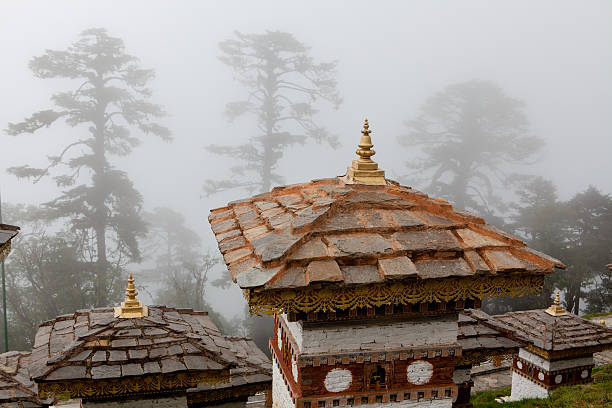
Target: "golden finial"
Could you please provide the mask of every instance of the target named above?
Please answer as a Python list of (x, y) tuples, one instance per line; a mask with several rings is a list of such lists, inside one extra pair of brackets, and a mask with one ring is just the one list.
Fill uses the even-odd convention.
[(553, 303), (549, 308), (545, 310), (545, 312), (553, 316), (561, 316), (566, 315), (568, 314), (566, 310), (561, 306), (560, 295), (559, 291), (557, 291), (555, 299)]
[(125, 294), (126, 298), (124, 302), (121, 302), (121, 305), (114, 308), (114, 316), (120, 318), (138, 318), (148, 316), (148, 308), (141, 303), (137, 298), (138, 292), (134, 284), (132, 273), (129, 274), (127, 289)]
[(603, 320), (600, 320), (600, 324), (605, 326), (606, 324), (605, 320), (601, 319)]
[(378, 169), (378, 164), (370, 158), (375, 155), (375, 151), (371, 149), (373, 146), (370, 135), (371, 131), (369, 127), (368, 119), (366, 117), (364, 124), (363, 130), (361, 131), (362, 135), (356, 153), (360, 158), (352, 161), (352, 166), (347, 168), (347, 172), (343, 179), (347, 184), (385, 185), (386, 185), (384, 170)]

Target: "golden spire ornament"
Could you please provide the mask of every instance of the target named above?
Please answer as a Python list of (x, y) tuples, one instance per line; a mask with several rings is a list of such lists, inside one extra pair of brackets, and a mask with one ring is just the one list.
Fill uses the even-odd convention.
[(148, 308), (141, 303), (137, 298), (138, 292), (134, 284), (132, 273), (129, 273), (128, 284), (125, 295), (126, 297), (125, 301), (120, 303), (122, 304), (114, 308), (114, 316), (120, 318), (139, 318), (148, 316)]
[(356, 153), (360, 158), (352, 161), (352, 166), (347, 168), (347, 172), (343, 179), (345, 183), (350, 184), (381, 185), (386, 185), (385, 174), (384, 170), (378, 169), (378, 164), (370, 158), (377, 153), (371, 149), (373, 146), (370, 135), (371, 131), (369, 127), (368, 119), (366, 117), (363, 130), (361, 131), (362, 135)]
[(557, 291), (555, 299), (553, 303), (549, 308), (544, 311), (547, 313), (553, 316), (560, 316), (567, 315), (568, 313), (561, 305), (560, 299), (560, 295), (559, 291)]

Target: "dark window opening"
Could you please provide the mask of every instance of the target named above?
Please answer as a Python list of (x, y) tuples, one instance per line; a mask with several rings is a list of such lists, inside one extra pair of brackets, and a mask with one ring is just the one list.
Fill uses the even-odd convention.
[(380, 365), (376, 365), (372, 370), (370, 373), (370, 386), (384, 385), (386, 382), (386, 373), (384, 368)]

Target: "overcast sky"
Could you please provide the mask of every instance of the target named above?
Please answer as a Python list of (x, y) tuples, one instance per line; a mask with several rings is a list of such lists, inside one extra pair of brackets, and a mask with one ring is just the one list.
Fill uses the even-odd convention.
[[(378, 161), (392, 178), (405, 173), (404, 164), (412, 156), (409, 150), (397, 147), (397, 136), (405, 132), (401, 121), (415, 117), (423, 100), (450, 83), (474, 79), (495, 80), (510, 95), (525, 101), (532, 132), (548, 142), (537, 165), (520, 170), (554, 180), (563, 199), (591, 184), (608, 193), (612, 192), (612, 2), (608, 0), (408, 1), (152, 1), (32, 1), (0, 0), (0, 129), (50, 105), (49, 95), (66, 88), (66, 82), (34, 78), (27, 65), (30, 58), (49, 49), (65, 49), (86, 28), (103, 27), (124, 40), (127, 52), (140, 58), (143, 66), (156, 69), (157, 77), (153, 82), (154, 101), (164, 105), (170, 116), (163, 122), (172, 129), (175, 139), (170, 145), (151, 137), (130, 156), (112, 163), (127, 171), (145, 198), (145, 207), (168, 206), (185, 214), (191, 227), (200, 233), (213, 250), (213, 242), (206, 219), (209, 210), (246, 194), (238, 191), (211, 197), (201, 197), (201, 187), (205, 178), (226, 173), (231, 163), (208, 154), (203, 147), (212, 143), (240, 143), (252, 135), (253, 123), (247, 119), (230, 125), (222, 115), (225, 103), (240, 97), (241, 90), (228, 68), (218, 61), (218, 43), (237, 30), (248, 33), (269, 30), (289, 31), (310, 47), (318, 61), (338, 60), (339, 89), (345, 101), (337, 112), (321, 104), (320, 122), (340, 137), (343, 146), (335, 151), (324, 145), (311, 145), (289, 152), (279, 167), (288, 184), (342, 174), (354, 155), (364, 117), (369, 117)], [(30, 183), (16, 180), (4, 171), (7, 167), (24, 164), (43, 165), (46, 155), (55, 154), (79, 131), (60, 126), (16, 138), (0, 133), (0, 184), (5, 202), (41, 203), (59, 194), (52, 182)]]

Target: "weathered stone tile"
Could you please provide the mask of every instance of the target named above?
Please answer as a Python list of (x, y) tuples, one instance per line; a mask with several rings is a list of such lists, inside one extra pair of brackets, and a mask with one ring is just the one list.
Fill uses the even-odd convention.
[(173, 345), (169, 347), (168, 346), (167, 354), (170, 355), (176, 355), (183, 354), (183, 350), (181, 346), (179, 345)]
[(46, 378), (49, 380), (59, 380), (80, 379), (85, 378), (86, 374), (86, 367), (84, 366), (70, 365), (72, 366), (67, 366), (61, 367), (57, 369), (50, 373), (50, 375)]
[(460, 251), (462, 248), (457, 240), (450, 231), (444, 230), (425, 230), (421, 231), (413, 231), (397, 232), (392, 235), (393, 239), (399, 244), (400, 249), (412, 252), (435, 251)]
[(187, 368), (191, 370), (219, 370), (223, 369), (223, 366), (213, 361), (206, 357), (202, 356), (185, 356), (184, 361)]
[(101, 351), (96, 351), (92, 358), (92, 362), (105, 362), (107, 359), (106, 355), (106, 351), (99, 350)]
[(228, 268), (231, 275), (234, 281), (238, 275), (254, 267), (258, 264), (257, 260), (253, 257), (249, 257), (245, 259), (237, 262), (233, 264)]
[(426, 225), (434, 227), (442, 227), (459, 226), (466, 223), (461, 223), (445, 217), (433, 214), (423, 211), (415, 211), (412, 213), (425, 221)]
[(286, 207), (287, 206), (301, 202), (303, 199), (300, 195), (294, 194), (291, 194), (287, 195), (281, 195), (277, 197), (276, 198), (280, 204), (281, 204)]
[(497, 272), (507, 272), (521, 270), (525, 270), (525, 265), (520, 259), (516, 257), (506, 250), (487, 250), (483, 252), (487, 259)]
[(319, 258), (323, 258), (328, 256), (327, 245), (324, 244), (320, 238), (315, 238), (306, 242), (297, 248), (297, 250), (288, 258), (291, 260), (310, 260)]
[(218, 243), (223, 241), (226, 239), (232, 238), (238, 236), (242, 234), (240, 229), (234, 229), (224, 233), (218, 234), (216, 235), (216, 239)]
[(171, 359), (162, 359), (161, 362), (162, 369), (162, 373), (166, 373), (185, 370), (187, 369), (185, 365), (181, 362), (177, 360)]
[(306, 272), (305, 267), (298, 266), (294, 266), (289, 268), (277, 279), (270, 283), (266, 284), (266, 287), (271, 289), (284, 288), (290, 288), (301, 287), (306, 286), (305, 274)]
[(308, 226), (312, 224), (329, 211), (329, 207), (322, 207), (315, 209), (312, 207), (306, 207), (298, 212), (295, 218), (291, 222), (292, 227), (296, 230), (299, 230)]
[(405, 256), (401, 256), (399, 257), (378, 259), (378, 265), (379, 271), (382, 275), (384, 279), (401, 279), (409, 277), (417, 277), (417, 271), (415, 266), (409, 258)]
[(276, 208), (271, 208), (266, 210), (261, 213), (261, 215), (264, 219), (268, 219), (277, 215), (285, 213), (284, 209), (280, 207), (274, 207)]
[(129, 357), (129, 358), (134, 360), (147, 358), (148, 353), (146, 349), (132, 349), (128, 351)]
[(72, 357), (71, 357), (69, 361), (74, 361), (76, 362), (85, 360), (91, 355), (92, 351), (93, 350), (85, 350), (81, 352)]
[(316, 261), (313, 261), (309, 263), (306, 269), (306, 280), (308, 284), (315, 282), (340, 282), (344, 280), (344, 277), (337, 263), (332, 260), (320, 260)]
[(237, 237), (230, 239), (227, 240), (222, 243), (219, 244), (219, 248), (222, 253), (226, 253), (227, 252), (235, 249), (240, 248), (246, 245), (246, 241), (244, 237), (242, 236), (237, 236)]
[(322, 232), (353, 232), (360, 231), (363, 227), (358, 217), (352, 212), (344, 212), (335, 214), (327, 219), (319, 226), (314, 230)]
[(447, 277), (452, 276), (468, 276), (473, 275), (473, 271), (462, 257), (457, 259), (447, 260), (424, 260), (415, 262), (418, 274), (419, 277), (423, 279), (430, 279)]
[(137, 364), (131, 363), (133, 364), (129, 364), (121, 365), (121, 370), (122, 376), (134, 376), (143, 375), (144, 373), (143, 368), (141, 364)]
[(255, 240), (251, 242), (255, 252), (262, 260), (265, 263), (279, 258), (286, 254), (300, 239), (302, 235), (293, 235), (287, 232), (280, 234), (270, 234)]
[(217, 211), (213, 213), (210, 214), (208, 218), (209, 222), (215, 221), (216, 220), (220, 220), (226, 218), (232, 217), (234, 212), (230, 209), (228, 209), (224, 211)]
[(117, 350), (110, 350), (109, 353), (109, 357), (108, 361), (113, 362), (119, 361), (123, 361), (127, 360), (127, 356), (125, 351)]
[(160, 373), (161, 371), (160, 366), (158, 362), (145, 362), (143, 368), (145, 374), (149, 374)]
[(357, 233), (355, 234), (336, 235), (327, 237), (328, 241), (333, 244), (333, 248), (330, 249), (331, 254), (335, 256), (346, 256), (357, 257), (367, 255), (390, 253), (392, 249), (391, 245), (380, 235), (371, 233)]
[(245, 247), (238, 249), (228, 252), (224, 255), (224, 259), (227, 264), (230, 264), (239, 260), (246, 257), (246, 256), (250, 255), (251, 251), (249, 248)]
[(155, 359), (161, 357), (166, 356), (167, 352), (167, 348), (165, 347), (156, 347), (158, 348), (154, 348), (150, 349), (149, 354), (149, 358), (151, 359)]
[(164, 329), (152, 327), (150, 328), (145, 328), (144, 331), (144, 335), (147, 336), (151, 336), (164, 335), (168, 334), (168, 331)]
[(272, 201), (255, 201), (254, 203), (259, 210), (263, 212), (263, 211), (276, 207), (278, 207), (278, 204), (276, 202)]
[(95, 366), (91, 368), (91, 373), (92, 379), (116, 378), (121, 376), (121, 365), (102, 365), (100, 366)]
[(508, 244), (490, 237), (486, 236), (467, 228), (462, 229), (457, 229), (456, 232), (462, 240), (466, 248), (474, 248), (489, 247), (508, 246)]
[(112, 340), (111, 342), (111, 346), (114, 347), (133, 347), (137, 345), (137, 341), (134, 337), (129, 339), (124, 339)]
[(383, 280), (379, 273), (376, 265), (356, 265), (354, 266), (342, 266), (341, 270), (344, 276), (345, 283), (346, 285), (359, 284), (366, 284), (373, 283), (382, 282)]
[(266, 225), (261, 225), (256, 227), (248, 229), (244, 231), (244, 236), (245, 236), (247, 240), (252, 241), (263, 236), (269, 232), (270, 231)]
[(488, 274), (491, 272), (489, 267), (476, 251), (465, 251), (464, 254), (466, 259), (473, 269), (476, 274)]
[(258, 268), (252, 268), (242, 273), (236, 277), (236, 281), (241, 288), (250, 288), (262, 286), (275, 276), (279, 271), (281, 267), (275, 267), (271, 268), (266, 268), (262, 269)]
[(211, 228), (212, 228), (214, 233), (217, 234), (229, 231), (237, 228), (238, 226), (235, 219), (229, 219), (227, 220), (218, 222), (211, 224)]

